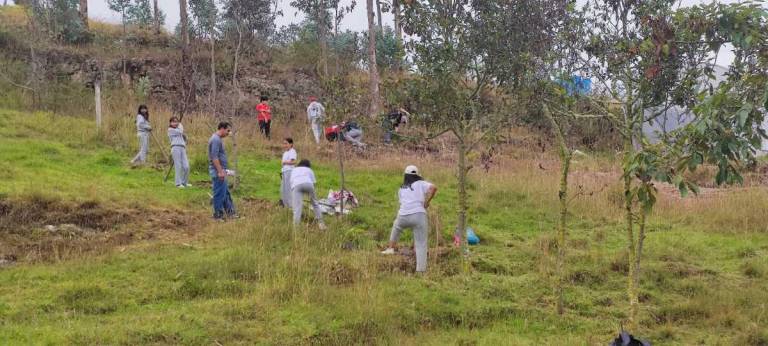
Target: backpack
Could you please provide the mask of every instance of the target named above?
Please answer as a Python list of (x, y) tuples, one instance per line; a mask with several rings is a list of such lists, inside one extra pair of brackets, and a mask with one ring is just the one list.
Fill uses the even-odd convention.
[(347, 122), (345, 126), (345, 131), (349, 131), (353, 129), (360, 129), (360, 127), (356, 122), (352, 121), (348, 122)]
[(632, 335), (622, 329), (622, 330), (618, 336), (609, 346), (651, 346), (651, 344), (645, 341), (637, 339)]

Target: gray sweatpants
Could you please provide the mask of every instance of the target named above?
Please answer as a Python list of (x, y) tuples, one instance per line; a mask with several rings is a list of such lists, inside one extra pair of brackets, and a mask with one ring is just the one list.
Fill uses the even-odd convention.
[(292, 204), (291, 202), (292, 198), (291, 194), (291, 185), (290, 180), (291, 170), (288, 170), (281, 173), (280, 196), (284, 207), (288, 208), (292, 208)]
[(366, 145), (361, 141), (363, 134), (362, 130), (358, 129), (351, 129), (351, 130), (344, 132), (344, 134), (345, 140), (349, 141), (351, 143), (355, 146), (359, 147), (363, 147)]
[(317, 222), (322, 224), (323, 223), (321, 210), (316, 198), (314, 185), (310, 183), (305, 183), (297, 186), (292, 189), (292, 195), (291, 197), (293, 209), (293, 222), (294, 226), (299, 225), (301, 221), (303, 202), (303, 198), (305, 194), (309, 196), (311, 205), (314, 211)]
[(319, 144), (321, 136), (323, 133), (322, 123), (322, 119), (318, 117), (316, 117), (311, 119), (311, 124), (310, 124), (316, 143)]
[(139, 151), (136, 156), (132, 159), (131, 163), (142, 163), (146, 162), (147, 157), (149, 149), (149, 136), (150, 136), (149, 132), (138, 132), (139, 146), (140, 146)]
[(189, 182), (189, 177), (190, 167), (185, 147), (179, 146), (172, 146), (171, 153), (175, 169), (175, 186), (183, 185), (187, 185)]
[(428, 231), (428, 219), (426, 213), (421, 212), (408, 215), (398, 215), (392, 226), (390, 241), (393, 242), (397, 242), (403, 230), (409, 228), (413, 229), (413, 236), (415, 248), (416, 260), (416, 272), (425, 272), (427, 267), (427, 249), (428, 245), (427, 241)]

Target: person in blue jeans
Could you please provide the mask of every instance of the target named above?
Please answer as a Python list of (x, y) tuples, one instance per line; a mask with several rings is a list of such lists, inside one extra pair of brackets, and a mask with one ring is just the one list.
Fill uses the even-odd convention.
[(226, 137), (231, 133), (231, 125), (227, 122), (219, 122), (217, 131), (211, 137), (208, 142), (209, 173), (212, 179), (213, 205), (213, 218), (217, 220), (224, 220), (225, 217), (230, 218), (238, 218), (235, 210), (226, 179), (227, 175), (227, 157), (222, 139)]

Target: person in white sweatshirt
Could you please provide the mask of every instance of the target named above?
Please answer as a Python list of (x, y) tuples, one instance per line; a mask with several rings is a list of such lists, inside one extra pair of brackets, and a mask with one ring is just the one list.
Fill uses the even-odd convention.
[(136, 156), (132, 159), (131, 164), (136, 165), (143, 164), (146, 162), (149, 149), (149, 137), (152, 130), (149, 120), (149, 115), (147, 105), (140, 105), (138, 109), (138, 113), (136, 119), (137, 135), (139, 139), (139, 151)]
[(437, 191), (437, 187), (431, 183), (426, 181), (419, 175), (419, 171), (416, 166), (410, 165), (405, 168), (404, 180), (398, 192), (400, 208), (392, 227), (389, 245), (382, 253), (389, 255), (394, 254), (400, 236), (403, 231), (409, 228), (413, 230), (413, 235), (416, 258), (416, 272), (425, 272), (427, 268), (427, 251), (428, 221), (427, 210)]
[(296, 168), (293, 168), (291, 172), (291, 182), (293, 214), (293, 226), (296, 227), (300, 224), (301, 220), (303, 205), (303, 199), (304, 195), (309, 196), (311, 205), (315, 214), (315, 218), (321, 231), (327, 229), (322, 218), (322, 213), (315, 194), (315, 187), (316, 179), (309, 160), (304, 159), (299, 162)]
[(307, 114), (313, 134), (316, 142), (319, 146), (321, 136), (323, 133), (322, 121), (323, 121), (325, 114), (325, 109), (323, 105), (318, 101), (316, 97), (312, 96), (309, 99), (310, 103), (307, 109)]
[(192, 186), (189, 182), (189, 177), (190, 167), (186, 150), (186, 137), (183, 126), (179, 121), (178, 117), (172, 116), (169, 121), (168, 136), (170, 140), (171, 148), (171, 153), (175, 169), (175, 184), (177, 188), (183, 188)]
[(288, 208), (292, 208), (291, 199), (291, 173), (297, 162), (297, 153), (294, 148), (293, 139), (289, 137), (284, 139), (283, 145), (286, 151), (283, 153), (281, 161), (281, 182), (280, 191), (282, 206)]

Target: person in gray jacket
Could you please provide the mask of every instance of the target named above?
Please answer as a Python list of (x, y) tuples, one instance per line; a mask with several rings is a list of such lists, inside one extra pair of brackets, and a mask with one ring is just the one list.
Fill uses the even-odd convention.
[(169, 121), (168, 135), (170, 140), (171, 148), (171, 153), (175, 169), (175, 183), (177, 188), (193, 187), (189, 182), (189, 177), (190, 167), (186, 151), (186, 136), (184, 133), (183, 125), (179, 121), (178, 117), (172, 116)]
[(139, 141), (139, 151), (136, 156), (132, 159), (131, 164), (134, 165), (144, 164), (146, 162), (149, 149), (149, 137), (152, 130), (149, 120), (149, 115), (147, 105), (139, 105), (138, 112), (136, 120), (137, 134)]

